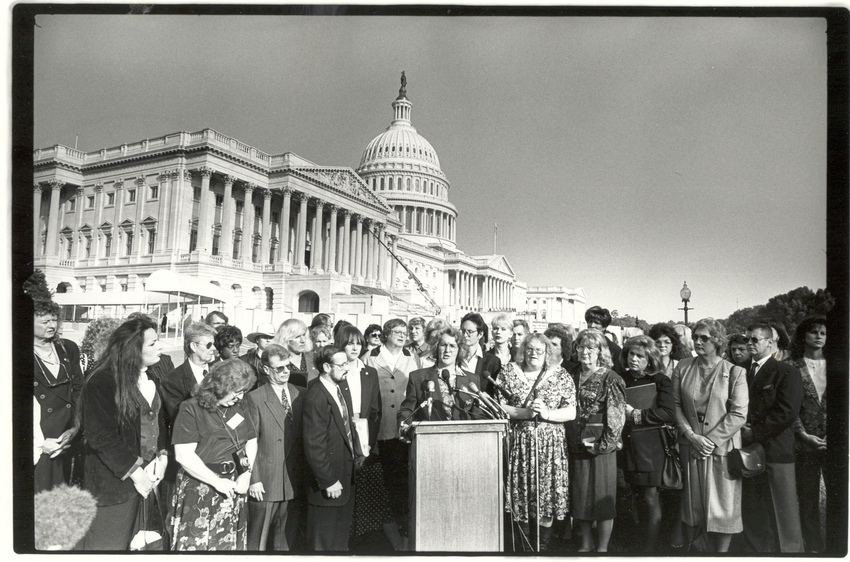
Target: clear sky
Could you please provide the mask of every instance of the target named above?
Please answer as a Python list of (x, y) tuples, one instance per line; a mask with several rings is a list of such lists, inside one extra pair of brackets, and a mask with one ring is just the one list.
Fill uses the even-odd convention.
[(450, 200), (458, 207), (457, 243), (469, 255), (493, 253), (493, 223), (498, 222), (497, 253), (505, 254), (520, 280), (532, 285), (583, 287), (589, 302), (654, 322), (681, 318), (679, 292), (684, 280), (693, 291), (691, 318), (722, 317), (803, 285), (816, 289), (826, 285), (826, 22), (816, 18), (679, 18), (535, 17), (521, 18), (234, 16), (41, 16), (35, 31), (35, 148), (63, 144), (88, 152), (176, 132), (213, 128), (272, 155), (290, 151), (321, 165), (357, 167), (366, 145), (389, 125), (401, 70), (406, 71), (413, 126), (433, 145), (451, 185)]

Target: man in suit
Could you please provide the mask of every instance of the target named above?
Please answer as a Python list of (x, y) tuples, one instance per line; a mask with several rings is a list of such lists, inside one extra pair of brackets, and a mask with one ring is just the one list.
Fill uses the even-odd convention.
[(326, 346), (317, 352), (315, 364), (321, 375), (309, 383), (303, 406), (303, 431), (304, 451), (310, 471), (307, 492), (307, 515), (306, 536), (307, 548), (316, 551), (347, 551), (352, 522), (354, 502), (354, 475), (355, 465), (360, 466), (363, 461), (357, 433), (353, 425), (351, 413), (351, 398), (339, 385), (346, 378), (348, 361), (343, 350), (335, 346)]
[(301, 435), (302, 406), (305, 389), (289, 383), (289, 352), (280, 345), (270, 344), (262, 353), (260, 366), (269, 382), (246, 395), (246, 410), (258, 434), (258, 448), (249, 488), (247, 549), (254, 551), (292, 551), (303, 510), (302, 470), (304, 463)]
[(209, 370), (209, 365), (215, 358), (214, 340), (216, 332), (211, 326), (199, 323), (192, 323), (186, 327), (184, 334), (184, 352), (187, 360), (168, 374), (162, 382), (161, 388), (162, 396), (165, 405), (169, 428), (173, 423), (181, 403), (191, 396), (196, 385), (201, 382)]
[(474, 374), (478, 380), (474, 381), (479, 390), (483, 390), (492, 395), (495, 389), (490, 382), (483, 378), (485, 371), (494, 381), (501, 369), (501, 360), (494, 355), (484, 353), (484, 345), (488, 340), (488, 327), (479, 313), (468, 313), (461, 319), (461, 333), (459, 357), (460, 361), (459, 366), (465, 373)]
[(792, 427), (799, 414), (803, 390), (801, 376), (798, 370), (789, 364), (778, 362), (772, 355), (773, 332), (768, 324), (756, 323), (747, 327), (748, 350), (751, 356), (747, 377), (749, 389), (748, 422), (742, 430), (742, 439), (744, 447), (756, 441), (763, 446), (766, 454), (766, 472), (754, 477), (744, 479), (742, 497), (744, 531), (742, 535), (742, 548), (749, 552), (804, 552), (796, 491), (795, 466), (795, 438)]

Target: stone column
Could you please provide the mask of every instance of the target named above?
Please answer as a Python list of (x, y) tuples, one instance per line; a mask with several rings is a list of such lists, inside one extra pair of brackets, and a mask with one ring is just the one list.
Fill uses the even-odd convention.
[(243, 186), (244, 192), (243, 219), (242, 232), (242, 248), (241, 257), (244, 264), (249, 264), (253, 262), (252, 255), (253, 247), (254, 225), (254, 213), (253, 196), (256, 184), (248, 183)]
[(381, 243), (385, 241), (385, 236), (384, 225), (377, 222), (375, 226), (377, 238), (376, 240), (375, 263), (375, 278), (377, 283), (382, 286), (385, 282), (385, 276), (386, 264), (385, 260), (386, 256), (384, 247), (385, 246)]
[(329, 237), (327, 259), (327, 271), (333, 273), (337, 271), (336, 263), (337, 259), (336, 249), (337, 239), (337, 223), (338, 209), (337, 205), (332, 204), (328, 204), (330, 212), (329, 223)]
[(363, 277), (370, 285), (374, 280), (373, 274), (372, 276), (374, 261), (374, 251), (373, 220), (369, 219), (365, 219), (364, 222), (364, 266)]
[(343, 232), (342, 257), (340, 273), (347, 275), (351, 274), (350, 260), (351, 254), (351, 223), (350, 225), (351, 214), (349, 210), (345, 209), (343, 211)]
[(103, 183), (98, 182), (94, 187), (95, 199), (95, 207), (94, 212), (95, 216), (93, 225), (92, 226), (92, 249), (91, 256), (96, 260), (100, 258), (101, 238), (100, 226), (102, 223), (103, 199)]
[(123, 198), (123, 181), (119, 180), (114, 183), (114, 210), (112, 230), (112, 246), (110, 254), (117, 257), (120, 256), (120, 252), (119, 248), (120, 244), (120, 234), (121, 232), (118, 225), (122, 222)]
[(171, 192), (170, 183), (171, 174), (164, 172), (158, 176), (159, 188), (159, 205), (157, 217), (157, 239), (155, 243), (155, 251), (160, 252), (168, 248), (170, 219), (169, 214), (170, 207), (168, 201)]
[(75, 224), (73, 236), (76, 241), (76, 250), (74, 253), (74, 259), (81, 259), (81, 250), (84, 245), (83, 242), (83, 237), (80, 231), (82, 224), (82, 218), (84, 207), (83, 197), (84, 195), (84, 190), (81, 186), (76, 188), (75, 194), (76, 198), (76, 203)]
[[(43, 187), (39, 184), (34, 184), (33, 189), (33, 233), (32, 237), (33, 243), (33, 256), (37, 257), (41, 255), (41, 217), (42, 197)], [(96, 224), (94, 228), (98, 228)]]
[(323, 261), (323, 237), (324, 233), (323, 224), (323, 212), (324, 202), (320, 199), (315, 199), (315, 209), (316, 207), (314, 222), (313, 234), (312, 236), (313, 240), (310, 272), (314, 274), (320, 274), (324, 272)]
[(143, 213), (146, 197), (146, 189), (147, 185), (145, 176), (141, 176), (135, 180), (136, 190), (136, 213), (134, 229), (137, 234), (134, 238), (133, 243), (132, 254), (137, 257), (143, 254), (143, 234), (147, 234), (142, 227)]
[(210, 202), (211, 195), (210, 186), (210, 181), (213, 171), (207, 167), (200, 170), (202, 181), (199, 206), (197, 241), (196, 250), (200, 253), (209, 253), (211, 246), (211, 228), (210, 213), (214, 207)]
[(283, 201), (280, 221), (281, 227), (280, 245), (282, 259), (279, 261), (290, 262), (289, 251), (290, 239), (289, 241), (291, 208), (291, 199), (292, 191), (290, 187), (286, 186), (282, 189)]
[(54, 180), (47, 182), (51, 189), (51, 193), (48, 220), (46, 255), (53, 256), (57, 256), (59, 252), (59, 236), (60, 212), (59, 207), (62, 188), (64, 187), (64, 182)]
[(261, 189), (263, 200), (261, 242), (260, 255), (257, 262), (263, 264), (270, 262), (269, 255), (271, 232), (270, 214), (271, 210), (271, 191), (268, 189)]
[(306, 239), (307, 227), (307, 195), (303, 193), (298, 194), (300, 204), (298, 216), (297, 247), (295, 262), (295, 266), (300, 268), (305, 266)]
[(223, 179), (224, 181), (224, 189), (221, 225), (221, 235), (219, 249), (219, 254), (229, 259), (232, 259), (233, 253), (233, 235), (235, 219), (235, 203), (232, 190), (236, 177), (229, 175), (225, 175)]
[[(392, 291), (395, 287), (395, 283), (397, 272), (397, 262), (395, 258), (391, 256), (390, 268), (390, 272), (389, 289), (392, 293)], [(397, 255), (397, 241), (398, 237), (394, 235), (390, 237), (393, 254)]]
[(356, 215), (356, 233), (354, 243), (354, 269), (353, 276), (359, 283), (362, 273), (362, 258), (363, 236), (363, 217), (360, 215)]

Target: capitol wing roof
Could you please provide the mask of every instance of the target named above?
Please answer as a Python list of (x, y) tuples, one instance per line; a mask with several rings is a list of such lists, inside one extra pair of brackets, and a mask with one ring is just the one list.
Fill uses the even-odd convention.
[(317, 183), (322, 184), (332, 190), (340, 191), (382, 209), (388, 213), (393, 211), (383, 198), (369, 190), (364, 181), (350, 168), (342, 167), (328, 167), (310, 166), (308, 167), (290, 167), (285, 170), (304, 176)]
[(490, 268), (510, 276), (515, 277), (515, 274), (507, 259), (504, 255), (490, 254), (492, 255), (474, 256), (472, 257), (480, 264), (485, 264)]

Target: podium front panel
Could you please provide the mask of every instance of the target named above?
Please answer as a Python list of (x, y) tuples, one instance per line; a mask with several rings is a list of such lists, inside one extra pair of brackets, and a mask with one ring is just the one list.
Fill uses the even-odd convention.
[(503, 482), (503, 440), (508, 427), (505, 421), (460, 421), (456, 422), (425, 422), (415, 429), (411, 461), (411, 530), (415, 550), (422, 552), (501, 552), (503, 547), (504, 509)]

